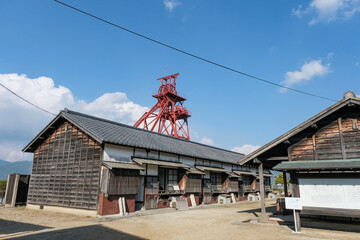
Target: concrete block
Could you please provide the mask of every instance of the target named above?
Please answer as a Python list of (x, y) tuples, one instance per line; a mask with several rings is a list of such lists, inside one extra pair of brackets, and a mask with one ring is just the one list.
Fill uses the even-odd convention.
[(269, 200), (270, 199), (275, 199), (277, 195), (278, 194), (270, 193), (268, 195)]
[(248, 201), (255, 201), (256, 200), (256, 196), (253, 194), (248, 194)]
[(189, 209), (188, 205), (187, 198), (182, 197), (178, 197), (176, 200), (176, 206), (177, 210), (184, 211), (182, 210), (187, 210)]
[(221, 204), (230, 204), (231, 202), (231, 196), (227, 195), (219, 195), (218, 198), (218, 203)]

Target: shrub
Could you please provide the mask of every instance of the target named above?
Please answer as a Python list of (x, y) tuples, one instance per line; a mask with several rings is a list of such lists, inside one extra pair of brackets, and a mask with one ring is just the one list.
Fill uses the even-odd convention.
[(0, 193), (5, 192), (7, 181), (5, 180), (0, 180)]

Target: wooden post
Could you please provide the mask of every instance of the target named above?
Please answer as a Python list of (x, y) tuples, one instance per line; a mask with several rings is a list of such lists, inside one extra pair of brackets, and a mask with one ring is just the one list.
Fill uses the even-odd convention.
[(283, 177), (284, 187), (284, 191), (285, 197), (288, 197), (288, 193), (287, 182), (286, 172), (284, 170), (283, 172)]
[(15, 181), (13, 187), (12, 185), (13, 189), (13, 194), (11, 203), (11, 207), (15, 207), (16, 203), (16, 200), (18, 191), (18, 187), (20, 178), (20, 174), (15, 174), (16, 178), (15, 176)]
[[(300, 197), (299, 191), (298, 180), (298, 179), (295, 173), (291, 172), (290, 175), (290, 179), (291, 189), (292, 197)], [(296, 224), (296, 228), (298, 232), (301, 232), (300, 212), (299, 210), (295, 210), (294, 212), (295, 216), (294, 216)]]
[(340, 139), (341, 147), (342, 156), (344, 160), (347, 158), (346, 155), (345, 146), (343, 134), (342, 130), (342, 126), (341, 117), (339, 117), (338, 120), (339, 135)]
[(264, 184), (263, 167), (263, 163), (260, 163), (258, 170), (259, 172), (260, 190), (261, 204), (261, 214), (260, 221), (264, 221), (263, 222), (267, 221), (268, 215), (267, 217), (265, 206), (265, 193)]
[(9, 173), (8, 178), (5, 191), (5, 195), (3, 199), (3, 204), (6, 205), (7, 196), (9, 193), (10, 178), (10, 174)]

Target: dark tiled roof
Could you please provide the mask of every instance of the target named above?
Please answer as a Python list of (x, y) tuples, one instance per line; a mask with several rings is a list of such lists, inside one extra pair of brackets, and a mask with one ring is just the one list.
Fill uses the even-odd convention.
[[(109, 143), (152, 150), (161, 151), (186, 156), (218, 161), (236, 164), (238, 160), (244, 157), (244, 155), (239, 153), (234, 152), (202, 144), (173, 137), (149, 131), (123, 124), (92, 116), (68, 110), (64, 111), (61, 111), (60, 114), (53, 122), (59, 117), (63, 117), (75, 125), (88, 134), (100, 143)], [(30, 151), (27, 149), (31, 149), (32, 145), (42, 134), (41, 132), (23, 151)], [(51, 126), (51, 122), (47, 127), (47, 128)], [(42, 131), (45, 132), (46, 128)]]

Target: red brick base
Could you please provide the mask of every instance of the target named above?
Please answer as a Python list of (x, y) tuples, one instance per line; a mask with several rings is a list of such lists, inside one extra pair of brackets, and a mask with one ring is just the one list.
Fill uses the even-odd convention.
[(239, 197), (239, 201), (246, 201), (247, 199), (247, 197)]
[(99, 202), (98, 215), (106, 215), (119, 214), (119, 203), (118, 201), (119, 197), (125, 197), (125, 203), (127, 211), (128, 212), (134, 212), (135, 210), (135, 195), (122, 195), (124, 196), (117, 195), (113, 195), (106, 197), (105, 196), (105, 195), (101, 193), (99, 197)]
[[(200, 198), (199, 194), (194, 193), (195, 200), (196, 204), (196, 206), (199, 206)], [(190, 196), (192, 194), (187, 194), (183, 196), (187, 198), (188, 206), (192, 206)]]
[(164, 201), (166, 202), (159, 201), (158, 204), (158, 208), (166, 208), (170, 207), (170, 201)]

